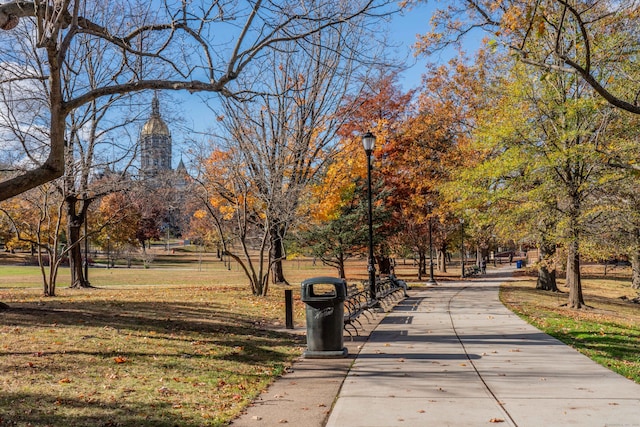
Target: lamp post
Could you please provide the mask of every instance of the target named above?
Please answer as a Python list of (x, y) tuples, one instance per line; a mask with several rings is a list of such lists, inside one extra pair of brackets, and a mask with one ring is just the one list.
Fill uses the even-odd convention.
[(429, 250), (430, 272), (430, 277), (426, 284), (434, 285), (438, 285), (434, 277), (433, 262), (432, 234), (432, 219), (431, 221), (432, 204), (430, 201), (428, 204), (428, 212), (429, 216), (428, 221), (429, 243)]
[(368, 261), (369, 291), (369, 296), (372, 300), (376, 300), (375, 270), (373, 248), (373, 230), (372, 207), (372, 194), (371, 171), (371, 158), (375, 144), (376, 138), (371, 132), (367, 132), (362, 136), (362, 140), (367, 159), (367, 176), (368, 198), (368, 228), (369, 248)]
[(497, 238), (495, 234), (492, 234), (492, 238), (494, 246), (493, 247), (493, 262), (495, 268), (496, 266), (496, 255), (498, 251), (497, 250)]
[(460, 218), (461, 228), (461, 277), (465, 279), (465, 267), (464, 263), (465, 259), (464, 240), (464, 218)]
[[(88, 212), (85, 208), (84, 217), (84, 274), (84, 278), (88, 286), (89, 283), (88, 273), (89, 261), (89, 252), (88, 229)], [(86, 195), (85, 198), (86, 201)]]
[(106, 236), (107, 244), (107, 269), (111, 268), (110, 267), (110, 236), (108, 235)]

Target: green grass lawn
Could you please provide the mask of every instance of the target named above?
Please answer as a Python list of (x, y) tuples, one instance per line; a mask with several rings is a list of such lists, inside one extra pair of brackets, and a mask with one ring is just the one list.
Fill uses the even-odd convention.
[[(9, 305), (11, 310), (0, 311), (0, 426), (220, 426), (228, 423), (299, 356), (305, 347), (304, 338), (283, 330), (285, 313), (283, 286), (272, 286), (268, 297), (253, 297), (244, 275), (236, 265), (228, 266), (210, 256), (202, 260), (190, 253), (158, 256), (150, 268), (90, 268), (89, 277), (94, 289), (68, 289), (69, 269), (61, 268), (56, 298), (42, 297), (40, 270), (36, 267), (0, 265), (0, 301)], [(640, 383), (640, 310), (638, 305), (620, 300), (620, 296), (634, 297), (627, 280), (587, 278), (584, 283), (585, 297), (593, 309), (575, 312), (560, 307), (566, 296), (535, 291), (533, 280), (505, 283), (500, 296), (506, 304), (538, 327), (574, 346), (601, 363)], [(294, 293), (295, 323), (298, 328), (304, 328), (304, 305), (299, 298), (299, 282), (314, 276), (335, 276), (335, 270), (307, 260), (285, 262), (285, 275), (291, 282)], [(367, 277), (363, 259), (350, 263), (347, 275), (355, 281)], [(399, 276), (410, 281), (415, 269), (411, 265), (399, 264)], [(456, 279), (458, 272), (452, 271), (449, 276), (439, 275), (438, 280)]]
[[(587, 277), (583, 282), (583, 290), (585, 301), (589, 308), (582, 310), (572, 310), (561, 306), (567, 299), (567, 293), (555, 293), (535, 290), (535, 280), (514, 281), (503, 284), (501, 288), (501, 300), (512, 310), (533, 325), (576, 349), (602, 365), (640, 384), (640, 304), (621, 299), (622, 296), (629, 298), (637, 295), (637, 291), (630, 288), (629, 278), (617, 278)], [(560, 281), (559, 288), (563, 291), (568, 291)]]
[[(153, 265), (151, 269), (135, 268), (91, 268), (88, 274), (94, 289), (68, 289), (68, 269), (61, 269), (56, 298), (42, 297), (39, 268), (35, 267), (0, 266), (0, 300), (12, 308), (0, 313), (0, 425), (63, 426), (179, 426), (225, 425), (300, 355), (305, 345), (304, 337), (283, 332), (285, 312), (282, 286), (274, 286), (266, 298), (252, 296), (243, 274), (232, 266), (231, 271), (219, 261), (200, 265), (176, 263), (175, 267)], [(304, 327), (304, 304), (299, 301), (299, 279), (332, 273), (325, 268), (299, 269), (294, 262), (287, 274), (293, 282), (296, 327)]]

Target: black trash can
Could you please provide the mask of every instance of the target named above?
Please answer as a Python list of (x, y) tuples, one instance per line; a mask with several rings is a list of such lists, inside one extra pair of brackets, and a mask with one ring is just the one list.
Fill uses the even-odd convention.
[(344, 324), (344, 302), (346, 298), (346, 282), (342, 279), (330, 277), (317, 277), (302, 281), (301, 299), (306, 305), (307, 343), (307, 349), (302, 356), (309, 358), (332, 358), (347, 357), (348, 351), (344, 346), (343, 330)]

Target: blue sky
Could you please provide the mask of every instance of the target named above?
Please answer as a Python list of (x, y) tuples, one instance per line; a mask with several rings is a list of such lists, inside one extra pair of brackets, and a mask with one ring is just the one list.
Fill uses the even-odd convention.
[(390, 25), (390, 31), (389, 36), (392, 42), (400, 45), (398, 54), (401, 58), (405, 54), (407, 58), (406, 64), (409, 68), (401, 75), (404, 89), (411, 89), (420, 85), (421, 77), (424, 72), (427, 59), (423, 56), (415, 57), (412, 45), (417, 41), (417, 35), (425, 32), (428, 28), (433, 7), (422, 3), (420, 6), (402, 14), (396, 15)]
[[(423, 33), (427, 30), (433, 7), (434, 6), (423, 4), (403, 14), (396, 14), (390, 23), (388, 37), (391, 44), (398, 47), (391, 54), (406, 61), (407, 68), (401, 76), (401, 82), (405, 90), (418, 87), (428, 59), (424, 57), (415, 57), (412, 48), (418, 34)], [(201, 102), (197, 94), (191, 95), (185, 92), (171, 95), (174, 97), (185, 102), (178, 107), (188, 122), (184, 124), (187, 128), (192, 127), (197, 131), (206, 131), (213, 123), (213, 116), (209, 109)], [(173, 159), (174, 167), (179, 162), (182, 150), (181, 146), (185, 136), (181, 134), (180, 130), (173, 127), (172, 131), (173, 137)], [(431, 58), (430, 61), (445, 60), (447, 58)]]

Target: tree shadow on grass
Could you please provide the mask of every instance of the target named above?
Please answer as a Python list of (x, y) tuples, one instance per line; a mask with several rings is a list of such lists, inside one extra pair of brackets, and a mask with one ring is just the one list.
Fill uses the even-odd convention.
[[(225, 425), (214, 420), (219, 414), (211, 409), (209, 418), (201, 418), (199, 409), (192, 408), (185, 419), (183, 409), (174, 407), (179, 394), (171, 395), (173, 402), (167, 403), (170, 397), (157, 390), (168, 380), (174, 382), (171, 387), (183, 387), (182, 393), (196, 405), (212, 407), (209, 395), (223, 388), (227, 394), (225, 405), (238, 405), (249, 396), (242, 391), (245, 385), (268, 382), (292, 357), (292, 350), (300, 347), (303, 337), (267, 329), (262, 320), (238, 310), (234, 312), (220, 303), (179, 301), (175, 302), (108, 300), (56, 300), (42, 305), (38, 303), (13, 303), (11, 309), (0, 312), (0, 334), (3, 338), (0, 356), (0, 426), (24, 425), (89, 426), (160, 426)], [(105, 387), (113, 394), (124, 396), (123, 401), (110, 401), (104, 394), (98, 403), (88, 401), (77, 396)], [(91, 413), (75, 409), (95, 405)], [(151, 393), (153, 397), (138, 398), (138, 393)]]
[(36, 307), (32, 304), (19, 307), (15, 304), (1, 314), (3, 324), (19, 328), (46, 327), (75, 327), (98, 328), (112, 330), (118, 333), (151, 339), (190, 341), (197, 335), (199, 343), (226, 346), (261, 347), (280, 339), (301, 342), (301, 337), (269, 329), (255, 318), (245, 314), (232, 312), (215, 303), (185, 302), (174, 303), (164, 302), (118, 302), (115, 311), (112, 303), (98, 304), (85, 304), (74, 301), (66, 303), (58, 303), (56, 308)]
[[(103, 427), (169, 427), (182, 426), (186, 427), (202, 425), (202, 420), (196, 420), (181, 417), (174, 412), (172, 403), (167, 401), (155, 401), (151, 404), (124, 402), (89, 401), (82, 399), (59, 398), (51, 394), (7, 393), (0, 391), (0, 407), (5, 408), (0, 414), (0, 427), (28, 426)], [(71, 411), (60, 411), (61, 406)], [(32, 405), (20, 405), (27, 402)]]
[(207, 302), (136, 302), (126, 301), (91, 303), (84, 303), (79, 301), (61, 302), (56, 301), (55, 305), (12, 303), (11, 307), (2, 313), (3, 323), (18, 326), (48, 326), (53, 324), (63, 326), (77, 326), (82, 325), (141, 331), (165, 332), (170, 331), (192, 331), (196, 332), (253, 334), (263, 329), (261, 321), (247, 314), (234, 312), (219, 304)]

